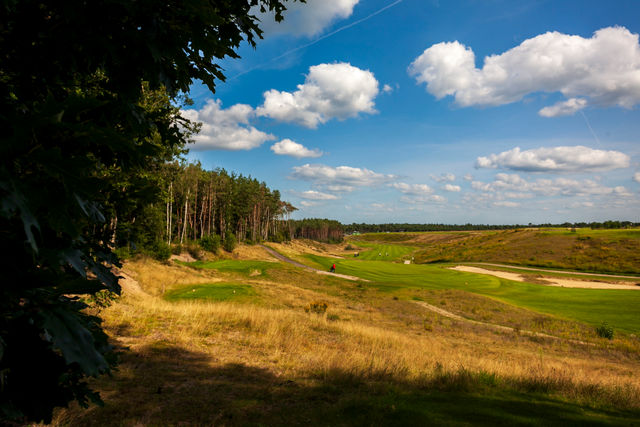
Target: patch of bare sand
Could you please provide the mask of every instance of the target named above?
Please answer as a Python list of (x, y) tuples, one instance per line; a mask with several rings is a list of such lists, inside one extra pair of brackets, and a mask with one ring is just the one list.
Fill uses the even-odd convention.
[[(543, 277), (544, 285), (560, 287), (582, 288), (599, 289), (615, 289), (640, 290), (640, 286), (623, 284), (567, 279), (546, 276)], [(520, 282), (530, 282), (521, 274), (509, 272), (490, 270), (476, 267), (459, 265), (450, 269), (480, 274), (485, 274)]]

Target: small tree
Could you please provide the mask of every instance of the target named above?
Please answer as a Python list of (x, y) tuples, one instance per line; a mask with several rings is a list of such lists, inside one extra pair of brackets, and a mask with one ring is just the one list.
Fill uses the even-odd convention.
[(220, 235), (212, 234), (203, 237), (199, 242), (199, 245), (205, 250), (210, 252), (215, 253), (219, 250), (221, 243)]
[(229, 232), (228, 232), (225, 237), (224, 243), (223, 246), (225, 251), (229, 252), (233, 252), (237, 245), (237, 240), (234, 234)]

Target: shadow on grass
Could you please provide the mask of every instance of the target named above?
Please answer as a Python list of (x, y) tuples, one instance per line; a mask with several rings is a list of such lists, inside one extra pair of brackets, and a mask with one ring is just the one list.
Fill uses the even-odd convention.
[(276, 376), (268, 370), (239, 364), (216, 366), (211, 356), (197, 353), (168, 345), (156, 344), (141, 350), (125, 352), (119, 372), (112, 378), (102, 379), (94, 386), (100, 390), (105, 403), (105, 407), (93, 407), (85, 411), (76, 408), (59, 414), (56, 422), (61, 425), (322, 425), (330, 426), (353, 425), (628, 425), (638, 423), (638, 413), (589, 409), (546, 396), (517, 393), (493, 388), (476, 392), (458, 381), (437, 381), (419, 386), (387, 381), (382, 378), (376, 381), (367, 381), (338, 369), (325, 374), (323, 379), (309, 380), (303, 383)]

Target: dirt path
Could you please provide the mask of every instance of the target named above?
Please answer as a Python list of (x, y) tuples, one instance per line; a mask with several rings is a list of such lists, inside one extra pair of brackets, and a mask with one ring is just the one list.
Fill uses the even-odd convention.
[[(597, 282), (590, 281), (567, 279), (552, 277), (544, 277), (542, 285), (549, 286), (577, 288), (602, 289), (631, 290), (640, 290), (640, 286), (624, 284)], [(462, 265), (451, 268), (453, 270), (490, 275), (515, 281), (530, 283), (527, 278), (518, 273), (490, 270), (471, 266)]]
[(297, 267), (302, 268), (306, 270), (315, 272), (318, 274), (328, 275), (343, 278), (348, 280), (357, 281), (361, 281), (368, 282), (369, 280), (364, 279), (354, 276), (328, 272), (310, 267), (295, 261), (277, 252), (271, 248), (264, 245), (259, 245), (263, 248), (273, 256), (282, 261), (293, 265)]
[(523, 335), (566, 341), (583, 345), (594, 345), (594, 344), (578, 340), (563, 338), (543, 333), (525, 330), (522, 330), (511, 327), (490, 323), (483, 322), (470, 319), (461, 316), (442, 309), (422, 301), (415, 301), (415, 303), (429, 310), (448, 318), (456, 320), (483, 326), (507, 332), (516, 332)]
[(584, 276), (593, 276), (600, 277), (617, 278), (636, 279), (640, 280), (640, 276), (614, 275), (609, 274), (589, 273), (572, 271), (554, 270), (545, 269), (530, 267), (524, 267), (508, 265), (490, 263), (478, 262), (468, 263), (470, 264), (481, 265), (498, 267), (530, 271), (535, 271), (553, 273), (570, 274)]

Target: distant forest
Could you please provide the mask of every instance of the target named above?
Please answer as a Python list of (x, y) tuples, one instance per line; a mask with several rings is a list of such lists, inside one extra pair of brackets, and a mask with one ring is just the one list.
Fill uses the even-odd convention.
[(397, 223), (378, 224), (354, 223), (343, 226), (345, 234), (352, 234), (355, 232), (363, 233), (384, 232), (412, 232), (435, 231), (457, 231), (480, 230), (497, 230), (527, 228), (545, 228), (552, 227), (575, 228), (612, 229), (640, 227), (640, 223), (627, 221), (607, 221), (603, 222), (585, 222), (554, 224), (549, 223), (541, 224), (534, 224), (530, 223), (526, 225), (515, 224), (507, 225), (463, 224), (465, 225), (445, 224), (419, 224)]

